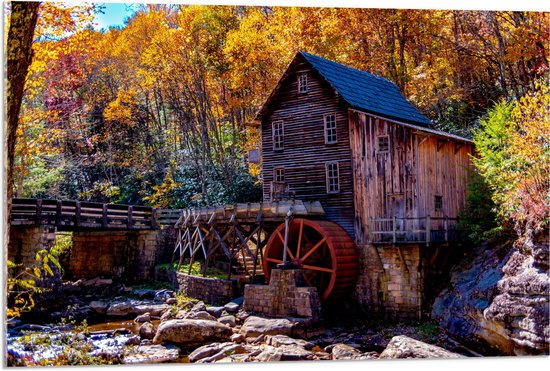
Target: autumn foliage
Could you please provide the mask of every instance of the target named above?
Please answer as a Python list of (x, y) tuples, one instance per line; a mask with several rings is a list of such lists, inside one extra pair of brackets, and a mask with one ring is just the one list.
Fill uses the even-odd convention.
[[(31, 67), (24, 98), (16, 151), (16, 194), (20, 196), (80, 199), (175, 207), (257, 200), (260, 196), (258, 165), (248, 165), (247, 151), (259, 146), (259, 135), (253, 121), (258, 109), (270, 93), (294, 54), (300, 49), (383, 76), (395, 82), (406, 96), (441, 128), (468, 136), (494, 101), (521, 99), (514, 117), (532, 117), (533, 113), (527, 107), (535, 81), (548, 72), (548, 13), (475, 11), (216, 6), (140, 5), (124, 27), (98, 31), (83, 27), (90, 14), (88, 9), (76, 9), (81, 25), (58, 33), (58, 20), (68, 19), (62, 9), (55, 18), (43, 9)], [(539, 179), (525, 175), (525, 187), (517, 197), (539, 189)], [(528, 143), (534, 133), (520, 131), (517, 141)], [(527, 148), (516, 147), (530, 159)], [(53, 36), (45, 37), (47, 29), (55, 31)], [(531, 169), (527, 162), (515, 165)]]

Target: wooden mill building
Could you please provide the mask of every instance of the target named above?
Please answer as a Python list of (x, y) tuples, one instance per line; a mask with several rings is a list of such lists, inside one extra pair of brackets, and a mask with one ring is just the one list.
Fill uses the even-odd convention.
[(417, 315), (421, 312), (430, 272), (447, 257), (448, 243), (457, 238), (453, 226), (465, 202), (465, 192), (471, 167), (470, 156), (473, 152), (473, 143), (468, 139), (435, 130), (429, 120), (404, 98), (397, 86), (384, 78), (303, 52), (298, 52), (257, 115), (262, 137), (262, 169), (264, 202), (291, 198), (307, 201), (320, 201), (328, 219), (342, 226), (354, 240), (361, 258), (361, 272), (355, 296), (364, 307), (370, 310)]

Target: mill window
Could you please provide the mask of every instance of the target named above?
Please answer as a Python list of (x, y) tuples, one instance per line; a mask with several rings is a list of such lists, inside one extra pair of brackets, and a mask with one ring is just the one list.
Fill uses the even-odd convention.
[(332, 144), (337, 142), (336, 129), (336, 115), (334, 114), (328, 114), (324, 116), (325, 138), (325, 143), (328, 144)]
[(436, 195), (435, 198), (434, 202), (435, 204), (435, 210), (442, 210), (443, 208), (443, 197), (439, 195)]
[(275, 168), (274, 171), (274, 181), (282, 183), (285, 182), (285, 173), (284, 168)]
[(308, 83), (307, 74), (303, 73), (298, 76), (298, 92), (302, 94), (308, 92)]
[(327, 193), (339, 193), (340, 189), (339, 188), (339, 171), (338, 162), (327, 162), (326, 165), (326, 175)]
[(280, 150), (284, 149), (284, 125), (283, 121), (276, 121), (272, 123), (272, 132), (273, 146), (273, 150)]
[(387, 136), (379, 136), (378, 139), (378, 152), (388, 152), (389, 150), (389, 137)]

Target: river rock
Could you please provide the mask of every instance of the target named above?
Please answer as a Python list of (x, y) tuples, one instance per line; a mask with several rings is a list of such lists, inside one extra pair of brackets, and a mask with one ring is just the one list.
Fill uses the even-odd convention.
[(255, 361), (262, 362), (274, 362), (281, 361), (281, 358), (283, 353), (282, 349), (270, 346), (267, 346), (262, 352), (255, 357)]
[(152, 339), (154, 338), (156, 333), (155, 334), (154, 325), (150, 322), (145, 322), (140, 326), (139, 330), (139, 334), (142, 339)]
[(331, 350), (332, 359), (337, 360), (353, 360), (361, 358), (362, 354), (359, 350), (349, 345), (338, 343), (333, 346)]
[(119, 301), (111, 302), (106, 311), (107, 316), (114, 316), (121, 317), (128, 316), (133, 313), (133, 303), (129, 300), (125, 301)]
[(135, 305), (132, 310), (132, 313), (138, 315), (146, 313), (150, 313), (151, 316), (160, 316), (162, 312), (163, 312), (168, 309), (170, 309), (170, 306), (164, 303), (163, 304), (145, 303), (142, 303)]
[(109, 304), (107, 301), (99, 300), (93, 300), (95, 301), (91, 301), (89, 305), (95, 312), (102, 314), (106, 313)]
[(232, 343), (241, 343), (245, 342), (245, 338), (242, 334), (238, 333), (236, 333), (232, 335), (230, 339)]
[(276, 347), (287, 346), (298, 346), (308, 350), (312, 349), (315, 345), (313, 343), (300, 339), (295, 339), (285, 335), (275, 335), (271, 336), (265, 336), (265, 343), (272, 346)]
[(129, 346), (132, 345), (139, 345), (141, 342), (140, 336), (139, 336), (133, 335), (135, 336), (131, 336), (126, 340), (125, 345)]
[(142, 300), (145, 299), (153, 299), (155, 296), (156, 291), (152, 289), (136, 289), (131, 292), (135, 295), (135, 296)]
[(224, 307), (216, 306), (211, 306), (206, 308), (206, 311), (217, 318), (221, 317), (223, 310), (224, 312)]
[(229, 340), (233, 332), (228, 326), (221, 324), (215, 321), (205, 320), (181, 319), (183, 320), (171, 320), (163, 322), (158, 326), (157, 332), (153, 340), (154, 343), (158, 343), (165, 342), (184, 345), (199, 344), (211, 341), (224, 340)]
[(449, 351), (440, 347), (419, 341), (406, 336), (400, 335), (392, 338), (387, 347), (379, 356), (380, 359), (391, 359), (414, 358), (465, 358), (464, 356)]
[(138, 316), (134, 319), (134, 322), (138, 323), (149, 322), (151, 321), (151, 317), (149, 312), (147, 312), (143, 314)]
[(246, 349), (242, 345), (236, 344), (229, 342), (223, 343), (217, 343), (206, 345), (195, 350), (189, 356), (189, 360), (192, 362), (209, 363), (218, 361), (230, 355), (237, 354), (242, 354), (247, 353)]
[(212, 315), (205, 311), (201, 311), (197, 312), (189, 312), (186, 316), (185, 318), (192, 319), (198, 319), (205, 320), (216, 321), (216, 317), (212, 316)]
[(207, 311), (206, 310), (206, 306), (204, 302), (203, 301), (199, 301), (192, 307), (190, 311), (193, 312)]
[(268, 319), (255, 316), (251, 316), (246, 319), (239, 332), (247, 338), (257, 337), (261, 335), (291, 335), (293, 323), (287, 319)]
[(238, 311), (240, 307), (243, 303), (243, 297), (241, 297), (231, 301), (224, 305), (224, 309), (228, 311), (230, 313), (234, 313)]
[(166, 304), (171, 305), (177, 304), (177, 298), (171, 297), (170, 297), (165, 300), (165, 302)]
[(163, 289), (155, 292), (154, 299), (156, 301), (164, 301), (164, 302), (168, 299), (173, 297), (174, 293), (173, 291), (165, 289)]
[(230, 315), (226, 315), (219, 318), (218, 321), (219, 322), (223, 324), (227, 325), (230, 327), (235, 327), (236, 325), (236, 320), (234, 316)]
[(164, 346), (162, 345), (155, 344), (151, 345), (142, 345), (136, 348), (124, 357), (124, 363), (129, 364), (151, 363), (174, 362), (178, 359), (180, 350), (175, 345), (168, 345)]

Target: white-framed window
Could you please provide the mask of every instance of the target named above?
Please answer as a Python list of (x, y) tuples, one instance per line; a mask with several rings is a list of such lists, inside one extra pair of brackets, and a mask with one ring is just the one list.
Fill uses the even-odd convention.
[(325, 140), (325, 144), (332, 144), (337, 142), (336, 125), (336, 115), (332, 113), (330, 114), (325, 114), (324, 117), (324, 122)]
[(275, 182), (279, 182), (281, 183), (285, 182), (285, 172), (284, 168), (280, 167), (278, 168), (274, 168), (274, 178), (273, 178)]
[(284, 149), (284, 122), (282, 121), (275, 121), (273, 122), (272, 123), (272, 134), (273, 146), (273, 150), (280, 150)]
[(378, 152), (388, 152), (389, 150), (389, 136), (385, 135), (381, 136), (378, 136), (377, 138), (378, 142), (377, 144), (378, 148)]
[(326, 168), (326, 181), (327, 193), (340, 193), (339, 180), (339, 169), (338, 162), (328, 162), (325, 164)]
[(308, 91), (308, 80), (307, 75), (306, 73), (302, 73), (298, 75), (298, 92), (301, 94), (307, 93)]

